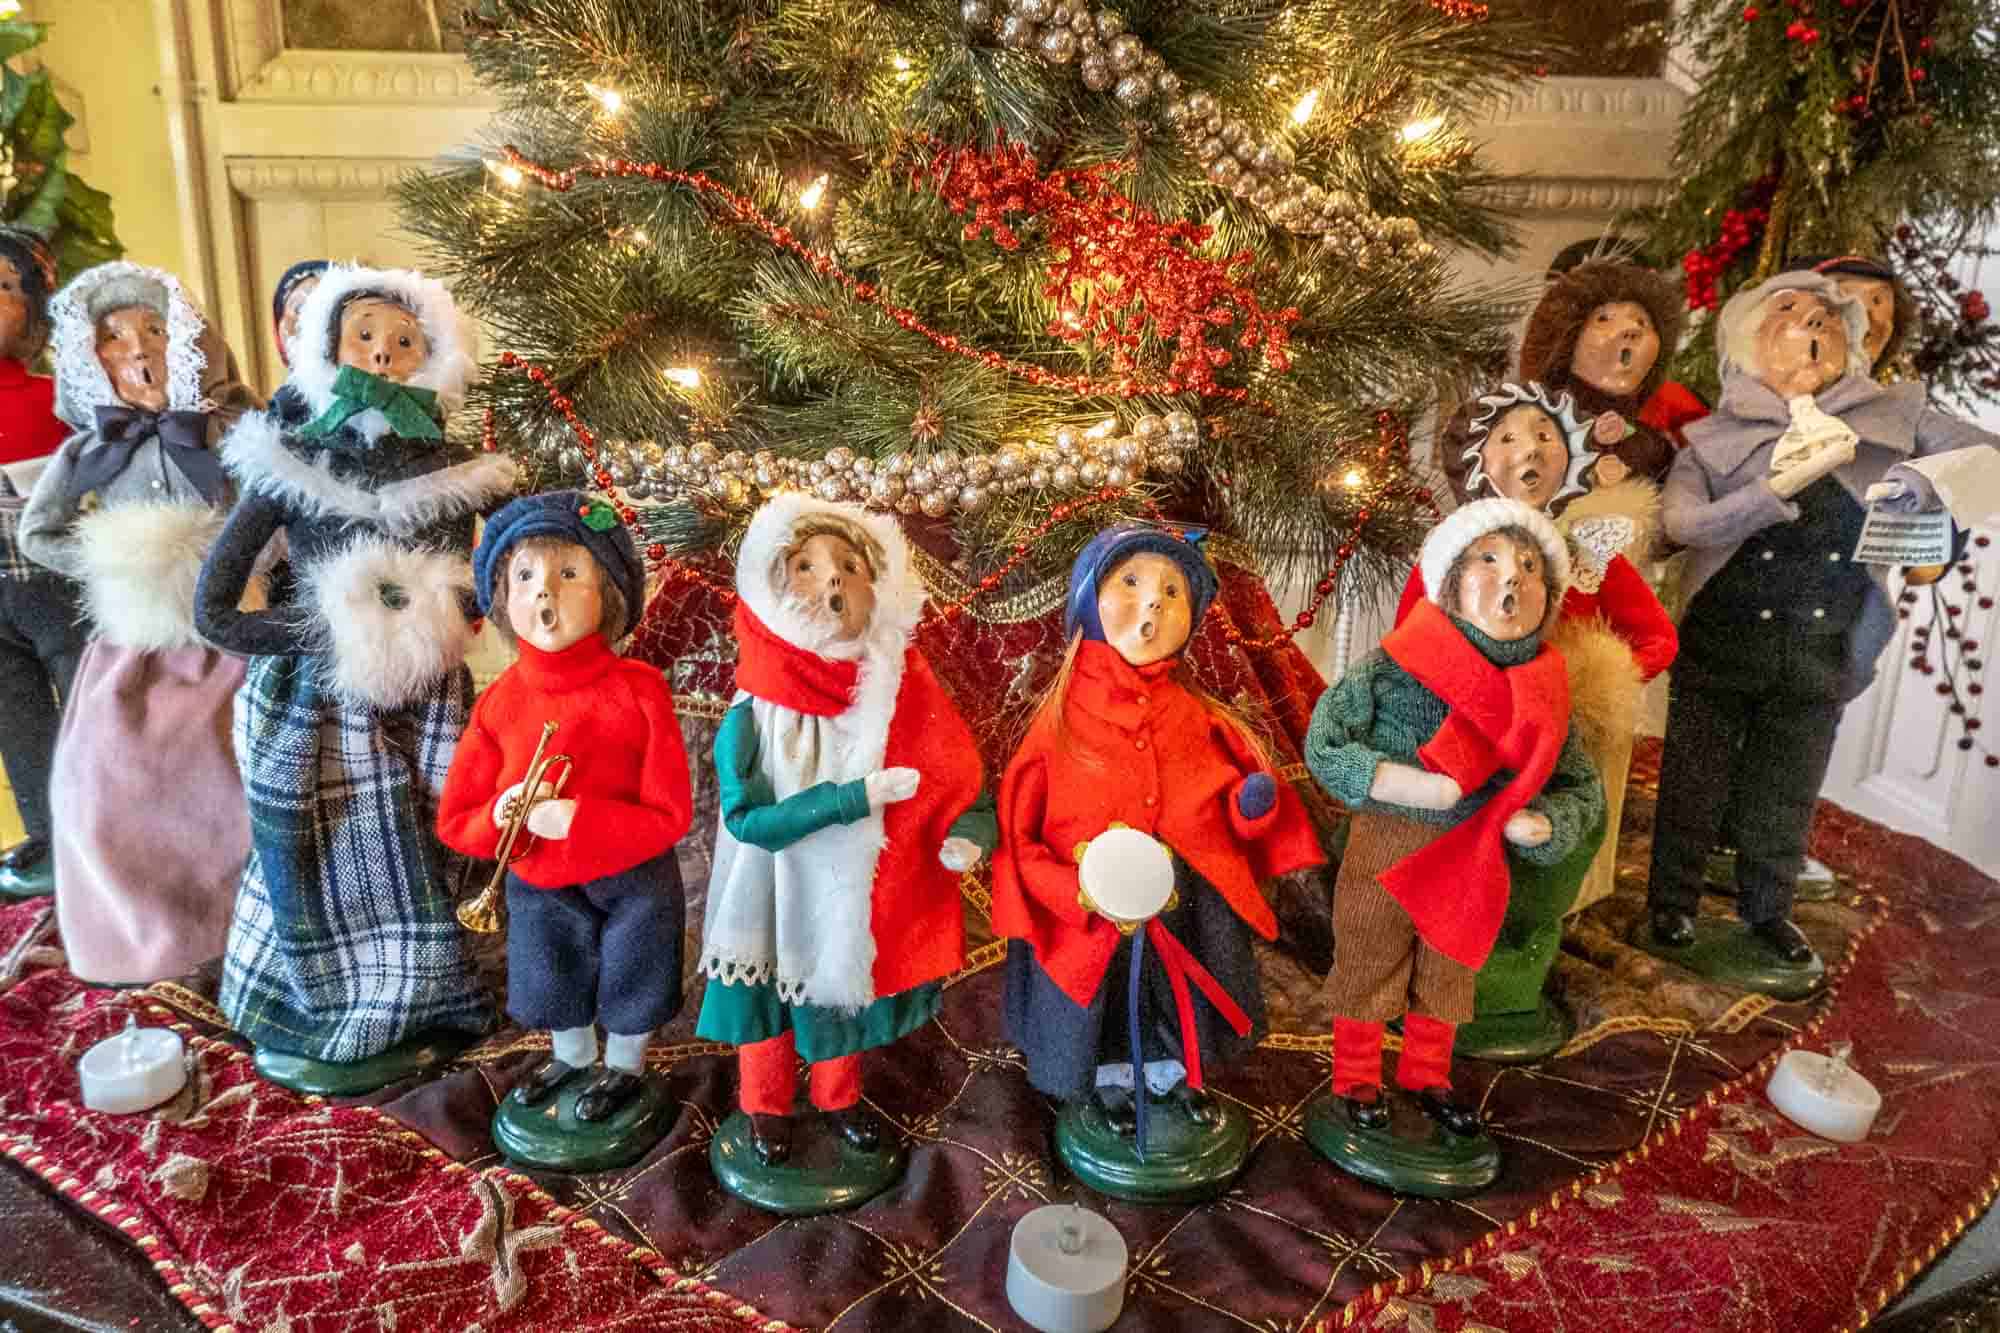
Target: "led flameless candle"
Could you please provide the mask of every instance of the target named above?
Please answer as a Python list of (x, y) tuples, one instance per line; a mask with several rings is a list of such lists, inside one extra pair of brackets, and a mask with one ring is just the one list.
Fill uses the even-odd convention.
[(1782, 1057), (1766, 1090), (1770, 1100), (1786, 1117), (1812, 1133), (1837, 1142), (1859, 1142), (1865, 1138), (1881, 1106), (1880, 1091), (1845, 1062), (1852, 1047), (1845, 1043), (1834, 1046), (1829, 1056), (1796, 1049)]
[(1020, 1220), (1012, 1233), (1006, 1290), (1011, 1306), (1024, 1322), (1042, 1333), (1098, 1333), (1111, 1327), (1121, 1312), (1129, 1250), (1119, 1233), (1104, 1216), (1074, 1204), (1054, 1204), (1035, 1209)]
[(96, 1044), (86, 1051), (78, 1065), (84, 1105), (93, 1110), (118, 1114), (137, 1112), (159, 1105), (176, 1095), (186, 1083), (183, 1042), (177, 1034), (161, 1028), (140, 1028), (129, 1014), (125, 1027), (118, 1034)]

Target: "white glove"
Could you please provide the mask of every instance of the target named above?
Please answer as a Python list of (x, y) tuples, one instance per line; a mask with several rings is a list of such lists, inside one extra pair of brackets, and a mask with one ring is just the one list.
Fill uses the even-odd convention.
[[(525, 780), (515, 783), (500, 794), (492, 808), (491, 816), (496, 828), (504, 830), (508, 822), (508, 804), (520, 795), (525, 785)], [(545, 800), (554, 795), (554, 789), (547, 781), (538, 784), (534, 800), (538, 802)]]
[(1506, 840), (1519, 847), (1535, 847), (1547, 843), (1553, 835), (1552, 823), (1546, 816), (1538, 812), (1523, 809), (1510, 816), (1504, 827), (1503, 833)]
[(1864, 503), (1873, 504), (1898, 500), (1909, 494), (1909, 489), (1902, 481), (1893, 479), (1877, 482), (1868, 487), (1863, 496)]
[(1391, 761), (1379, 763), (1371, 781), (1369, 796), (1376, 801), (1419, 809), (1446, 810), (1457, 804), (1464, 795), (1460, 784), (1447, 775), (1434, 773), (1412, 766)]
[(942, 845), (939, 857), (940, 865), (955, 873), (965, 873), (977, 865), (983, 854), (978, 844), (969, 839), (954, 836), (946, 839)]
[(574, 820), (577, 802), (572, 798), (541, 800), (530, 809), (526, 822), (527, 831), (539, 837), (554, 840), (566, 839)]
[(870, 808), (878, 810), (887, 804), (908, 800), (916, 794), (920, 780), (920, 773), (913, 768), (899, 767), (879, 770), (863, 779)]

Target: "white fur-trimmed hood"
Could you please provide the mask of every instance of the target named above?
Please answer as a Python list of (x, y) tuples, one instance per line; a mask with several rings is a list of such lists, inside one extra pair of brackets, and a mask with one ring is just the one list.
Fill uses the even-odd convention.
[(206, 505), (144, 502), (102, 507), (78, 519), (74, 530), (86, 611), (98, 636), (123, 647), (147, 651), (174, 650), (200, 643), (195, 628), (196, 589), (203, 560), (224, 523), (224, 515)]
[(736, 565), (736, 590), (748, 608), (768, 628), (793, 645), (825, 656), (862, 656), (860, 642), (847, 651), (826, 652), (816, 629), (785, 609), (771, 576), (778, 559), (792, 543), (792, 535), (801, 523), (817, 516), (834, 516), (860, 527), (882, 547), (884, 568), (875, 573), (876, 610), (864, 640), (882, 648), (892, 647), (898, 659), (920, 620), (927, 594), (913, 567), (902, 528), (892, 517), (873, 513), (857, 505), (825, 501), (801, 492), (783, 492), (765, 503), (753, 517), (739, 547)]
[(369, 268), (348, 264), (330, 265), (300, 311), (298, 335), (290, 345), (290, 381), (302, 396), (315, 418), (333, 404), (333, 385), (339, 369), (336, 359), (339, 311), (348, 298), (363, 292), (381, 292), (415, 311), (431, 348), (424, 366), (407, 384), (435, 391), (446, 416), (458, 409), (476, 372), (478, 344), (476, 327), (460, 311), (444, 283), (411, 270)]
[(1567, 542), (1544, 513), (1516, 500), (1497, 497), (1475, 501), (1460, 507), (1433, 528), (1421, 547), (1419, 562), (1427, 598), (1436, 604), (1445, 579), (1458, 555), (1479, 538), (1507, 526), (1518, 526), (1533, 534), (1557, 580), (1552, 601), (1559, 604), (1572, 576)]

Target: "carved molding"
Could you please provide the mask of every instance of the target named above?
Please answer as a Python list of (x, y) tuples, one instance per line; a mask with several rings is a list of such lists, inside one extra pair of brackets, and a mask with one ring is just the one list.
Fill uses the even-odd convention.
[(1609, 217), (1631, 210), (1663, 204), (1671, 194), (1671, 183), (1662, 178), (1613, 178), (1535, 177), (1507, 181), (1484, 193), (1484, 202), (1529, 216), (1550, 215)]
[(478, 82), (463, 56), (429, 53), (407, 54), (362, 52), (286, 50), (257, 70), (237, 93), (240, 102), (388, 103), (420, 105), (497, 106), (499, 101)]
[(1549, 121), (1586, 129), (1630, 126), (1635, 122), (1660, 124), (1670, 130), (1677, 125), (1687, 95), (1665, 79), (1548, 78), (1522, 85), (1494, 104), (1482, 119), (1496, 125), (1525, 121)]
[(247, 199), (383, 200), (399, 175), (423, 166), (422, 160), (407, 158), (231, 158), (226, 160), (227, 179), (233, 192)]

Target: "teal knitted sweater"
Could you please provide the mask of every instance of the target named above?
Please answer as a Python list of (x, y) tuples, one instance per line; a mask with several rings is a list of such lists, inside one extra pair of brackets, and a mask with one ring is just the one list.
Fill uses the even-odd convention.
[[(1378, 765), (1389, 760), (1420, 767), (1416, 751), (1440, 730), (1448, 705), (1378, 648), (1320, 696), (1306, 739), (1305, 762), (1317, 780), (1333, 797), (1352, 810), (1377, 809), (1427, 823), (1451, 827), (1476, 813), (1513, 776), (1504, 770), (1448, 810), (1424, 810), (1371, 800), (1368, 794)], [(1550, 780), (1527, 807), (1549, 818), (1554, 833), (1546, 843), (1530, 848), (1508, 845), (1509, 854), (1532, 864), (1547, 865), (1564, 859), (1604, 816), (1604, 795), (1600, 779), (1572, 730), (1566, 738)], [(1487, 659), (1504, 668), (1529, 661), (1539, 649), (1538, 636), (1503, 644), (1454, 616), (1451, 622)]]

